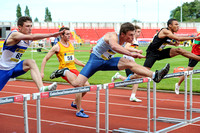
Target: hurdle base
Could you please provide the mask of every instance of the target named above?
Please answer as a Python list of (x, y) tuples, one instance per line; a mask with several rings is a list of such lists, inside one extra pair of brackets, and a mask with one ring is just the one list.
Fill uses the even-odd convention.
[[(192, 108), (192, 112), (199, 113), (200, 113), (200, 109), (194, 108)], [(188, 112), (190, 112), (190, 109), (187, 109)]]
[(200, 117), (196, 117), (198, 118), (195, 118), (189, 121), (190, 123), (194, 123), (200, 121)]
[(118, 128), (120, 129), (113, 129), (112, 132), (115, 133), (147, 133), (147, 131), (138, 130), (132, 129), (122, 128)]
[(176, 123), (174, 124), (184, 122), (186, 121), (183, 119), (170, 118), (166, 117), (158, 117), (156, 120), (160, 122), (172, 123)]
[(181, 122), (181, 123), (176, 124), (172, 126), (162, 129), (156, 132), (157, 133), (164, 133), (177, 129), (181, 127), (183, 127), (189, 124), (185, 122)]

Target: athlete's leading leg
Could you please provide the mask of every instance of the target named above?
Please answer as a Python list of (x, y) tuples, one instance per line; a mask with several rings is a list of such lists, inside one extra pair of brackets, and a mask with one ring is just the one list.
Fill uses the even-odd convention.
[(31, 76), (33, 80), (36, 84), (40, 92), (41, 91), (48, 91), (55, 90), (57, 87), (57, 83), (55, 82), (52, 84), (48, 86), (44, 86), (42, 80), (40, 73), (40, 72), (35, 61), (31, 59), (26, 59), (28, 60), (24, 60), (23, 65), (23, 70), (26, 71), (30, 70), (31, 74)]
[(153, 74), (153, 72), (144, 67), (140, 65), (135, 62), (128, 60), (124, 58), (121, 58), (118, 63), (118, 66), (119, 70), (129, 69), (133, 72), (137, 74), (145, 77), (149, 77), (152, 78)]
[(127, 68), (131, 70), (132, 71), (137, 74), (145, 77), (149, 77), (153, 79), (155, 82), (159, 83), (164, 76), (169, 72), (170, 65), (168, 64), (166, 64), (166, 66), (160, 70), (156, 70), (156, 72), (153, 72), (146, 68), (132, 61), (127, 60), (124, 58), (122, 58), (119, 60), (118, 67), (120, 70), (127, 69)]
[(198, 56), (192, 53), (181, 48), (171, 48), (170, 53), (170, 57), (175, 57), (173, 56), (181, 55), (190, 59), (194, 59), (195, 60), (200, 61), (200, 56)]

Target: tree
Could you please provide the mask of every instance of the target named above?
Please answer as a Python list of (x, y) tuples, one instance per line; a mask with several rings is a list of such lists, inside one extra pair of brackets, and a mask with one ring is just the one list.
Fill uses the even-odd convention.
[(21, 12), (21, 8), (19, 3), (17, 6), (16, 14), (17, 20), (22, 16)]
[(48, 22), (52, 22), (51, 13), (48, 8), (47, 6), (45, 9), (45, 20), (43, 21)]
[[(194, 1), (189, 3), (187, 2), (182, 4), (182, 18), (183, 22), (200, 22), (200, 1), (198, 0), (194, 0)], [(173, 10), (172, 10), (170, 14), (170, 18), (174, 18), (178, 20), (179, 22), (181, 18), (181, 7), (179, 6), (177, 7)]]
[(30, 18), (30, 13), (27, 5), (26, 4), (25, 12), (25, 16), (29, 16)]
[(39, 22), (38, 18), (36, 17), (34, 21), (35, 22)]

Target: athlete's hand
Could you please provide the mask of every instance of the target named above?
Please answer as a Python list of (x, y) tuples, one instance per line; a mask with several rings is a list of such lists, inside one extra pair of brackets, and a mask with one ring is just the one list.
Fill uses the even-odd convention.
[(142, 50), (138, 50), (138, 53), (142, 54), (144, 52)]
[(140, 54), (132, 54), (131, 56), (135, 58), (140, 58), (138, 59), (145, 58), (147, 57)]
[(52, 37), (57, 37), (59, 35), (64, 34), (66, 30), (64, 28), (64, 30), (54, 33), (53, 33)]

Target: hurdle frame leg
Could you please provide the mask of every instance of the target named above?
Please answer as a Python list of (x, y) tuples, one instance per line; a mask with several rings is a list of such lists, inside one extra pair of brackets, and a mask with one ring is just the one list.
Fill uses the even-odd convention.
[(153, 131), (156, 132), (156, 119), (157, 115), (156, 108), (157, 104), (156, 106), (156, 84), (157, 83), (153, 82), (153, 117), (154, 123), (154, 127)]
[(97, 86), (96, 95), (96, 133), (99, 133), (100, 131), (100, 116), (99, 118), (100, 110), (100, 106), (99, 101), (100, 103), (100, 97), (99, 92), (102, 88), (102, 86), (100, 85)]
[(25, 133), (29, 133), (28, 119), (28, 111), (27, 104), (27, 100), (30, 100), (30, 94), (23, 94), (23, 98), (24, 98), (23, 102), (23, 106), (24, 118), (24, 129)]
[(40, 93), (33, 93), (32, 98), (32, 99), (36, 100), (36, 110), (37, 124), (37, 133), (41, 133), (41, 117), (40, 104)]
[(105, 94), (105, 132), (108, 133), (109, 131), (109, 93), (108, 84), (104, 84)]
[(41, 133), (41, 116), (40, 103), (40, 95), (37, 95), (37, 101), (36, 99), (37, 106), (36, 110), (37, 108), (37, 133)]

